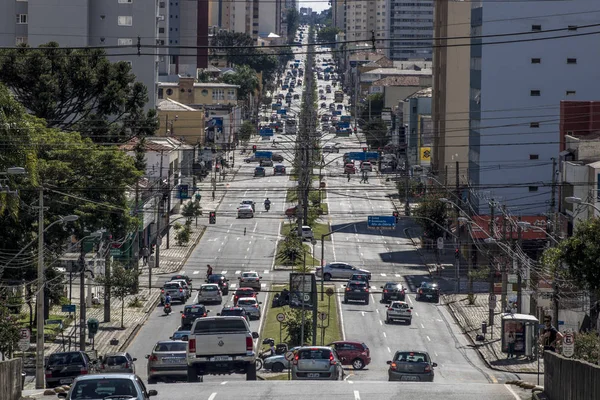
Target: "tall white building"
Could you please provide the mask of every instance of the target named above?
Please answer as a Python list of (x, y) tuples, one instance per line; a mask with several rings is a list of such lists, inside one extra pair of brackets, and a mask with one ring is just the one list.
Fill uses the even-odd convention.
[(387, 19), (388, 13), (387, 9), (389, 8), (387, 0), (363, 0), (351, 1), (345, 0), (345, 26), (346, 40), (351, 42), (354, 41), (366, 41), (371, 42), (374, 36), (376, 41), (376, 45), (380, 46), (385, 43), (383, 40), (387, 37), (388, 27)]
[(386, 43), (388, 58), (395, 60), (404, 60), (417, 59), (432, 60), (433, 17), (434, 5), (433, 0), (387, 0), (389, 5), (386, 11), (386, 16), (387, 24), (386, 29), (389, 33), (389, 37), (390, 41)]
[[(582, 26), (598, 23), (599, 11), (597, 2), (582, 0), (556, 0), (550, 1), (473, 2), (471, 13), (471, 33), (469, 117), (469, 157), (468, 180), (472, 188), (470, 201), (481, 214), (489, 213), (489, 199), (503, 202), (514, 215), (536, 215), (550, 211), (553, 185), (553, 160), (559, 157), (559, 108), (561, 100), (597, 100), (600, 96), (600, 54), (597, 50), (600, 44), (599, 35), (584, 35), (596, 31), (596, 27), (582, 28)], [(493, 36), (520, 32), (532, 33), (518, 36)], [(506, 44), (488, 44), (495, 41), (510, 41)], [(473, 36), (488, 36), (482, 40)], [(551, 39), (562, 35), (563, 39)], [(544, 32), (558, 29), (562, 31)]]

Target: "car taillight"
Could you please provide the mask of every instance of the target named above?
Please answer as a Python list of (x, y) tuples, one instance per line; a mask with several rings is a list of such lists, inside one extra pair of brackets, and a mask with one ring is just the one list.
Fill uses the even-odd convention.
[(405, 310), (409, 313), (413, 312), (410, 310), (412, 309), (410, 309)]
[(190, 353), (195, 353), (196, 351), (196, 343), (195, 339), (191, 339), (191, 337), (188, 341), (188, 348)]
[(125, 368), (129, 368), (129, 363), (126, 363), (125, 366)]
[(397, 371), (397, 364), (395, 363), (391, 363), (390, 365), (390, 369), (395, 371), (396, 369)]
[(431, 368), (430, 365), (426, 365), (428, 366), (425, 366), (424, 371), (425, 372), (431, 372)]
[(421, 290), (419, 290), (419, 294), (422, 294), (424, 292)]
[(294, 358), (293, 363), (294, 365), (298, 365), (298, 362), (299, 356), (297, 353)]
[(149, 357), (149, 361), (158, 361), (158, 357), (156, 355), (152, 355)]
[(182, 319), (186, 318), (186, 316), (187, 315), (183, 314), (181, 316)]
[(251, 336), (247, 336), (249, 337), (246, 337), (246, 350), (248, 351), (252, 351), (253, 349), (253, 338)]
[(384, 288), (383, 293), (388, 293), (388, 291), (389, 290), (385, 289)]
[(208, 315), (205, 313), (204, 312), (203, 317), (206, 317)]
[(80, 371), (80, 375), (86, 375), (88, 374), (88, 370), (84, 367), (81, 367)]
[(330, 353), (330, 358), (329, 356), (330, 364), (331, 365), (335, 365), (336, 363), (336, 361), (332, 353)]
[(365, 289), (366, 292), (369, 292), (369, 288), (367, 286)]
[(180, 293), (184, 291), (183, 290), (182, 288), (179, 288), (179, 291)]
[(346, 291), (350, 291), (352, 289), (348, 287), (347, 286)]
[(47, 378), (51, 378), (52, 376), (52, 371), (48, 370), (45, 373), (45, 377)]
[(165, 293), (164, 289), (161, 289), (161, 294), (164, 294)]

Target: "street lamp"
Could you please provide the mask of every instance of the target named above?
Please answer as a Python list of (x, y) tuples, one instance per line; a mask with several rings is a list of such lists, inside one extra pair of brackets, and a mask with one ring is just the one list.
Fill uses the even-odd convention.
[(55, 224), (71, 222), (78, 220), (80, 216), (74, 215), (69, 215), (62, 217), (52, 223), (46, 228), (44, 228), (43, 188), (39, 189), (39, 198), (40, 202), (39, 207), (38, 240), (38, 263), (37, 274), (38, 286), (36, 298), (36, 330), (36, 389), (41, 389), (45, 388), (44, 351), (44, 304), (45, 300), (44, 255), (43, 251), (44, 243), (44, 235), (45, 231)]
[(582, 198), (571, 196), (565, 198), (565, 201), (570, 204), (577, 204), (586, 205), (594, 208), (596, 211), (600, 213), (600, 208), (593, 204), (594, 203), (584, 202)]

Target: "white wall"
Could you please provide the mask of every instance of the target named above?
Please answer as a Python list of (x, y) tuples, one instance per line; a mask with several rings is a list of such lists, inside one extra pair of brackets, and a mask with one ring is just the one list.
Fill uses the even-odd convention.
[[(534, 215), (548, 211), (552, 173), (552, 157), (557, 158), (559, 150), (559, 101), (564, 100), (597, 100), (600, 92), (600, 52), (590, 50), (600, 46), (600, 39), (596, 34), (557, 40), (544, 40), (497, 45), (483, 45), (481, 68), (481, 145), (479, 158), (480, 174), (479, 184), (482, 189), (489, 191), (487, 195), (508, 204), (512, 213), (524, 215)], [(565, 28), (570, 25), (596, 24), (598, 20), (598, 4), (591, 1), (576, 0), (572, 1), (483, 2), (483, 26), (480, 34), (489, 35), (531, 31), (533, 23), (541, 25), (543, 30)], [(522, 39), (590, 32), (596, 28), (589, 28), (572, 31), (517, 37)], [(577, 65), (567, 65), (566, 58), (577, 58)], [(541, 90), (541, 97), (530, 96), (530, 90)], [(530, 192), (527, 185), (539, 186), (538, 192)], [(566, 97), (566, 90), (575, 90), (577, 95)], [(530, 128), (530, 122), (540, 122), (540, 128)], [(529, 160), (529, 154), (538, 154), (539, 160)], [(490, 188), (490, 185), (510, 185), (508, 188)], [(533, 57), (542, 59), (540, 64), (531, 64)], [(556, 15), (540, 19), (539, 15)], [(517, 40), (507, 37), (498, 40)], [(485, 208), (480, 208), (480, 212), (486, 212)]]

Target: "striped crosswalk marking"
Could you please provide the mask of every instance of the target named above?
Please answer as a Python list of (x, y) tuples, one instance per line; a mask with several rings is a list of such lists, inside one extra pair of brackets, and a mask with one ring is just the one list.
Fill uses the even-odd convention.
[(382, 278), (383, 277), (384, 277), (388, 276), (384, 273), (381, 273)]
[(199, 274), (200, 271), (193, 271), (194, 276), (195, 274)]
[(230, 289), (235, 289), (237, 286), (237, 284), (233, 283), (234, 284), (230, 284)]
[(269, 270), (264, 270), (263, 272), (264, 274), (268, 274), (269, 272)]
[(235, 275), (238, 275), (242, 272), (239, 270), (237, 271), (235, 271)]
[(267, 284), (265, 283), (261, 283), (261, 288), (266, 288), (267, 286)]
[(401, 277), (401, 275), (399, 274), (395, 274), (395, 277)]
[(229, 271), (225, 270), (221, 272), (223, 275), (227, 274), (227, 272)]

